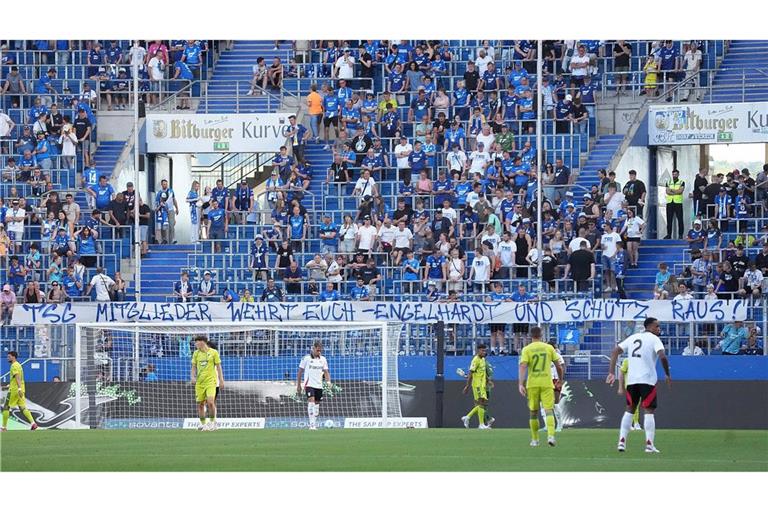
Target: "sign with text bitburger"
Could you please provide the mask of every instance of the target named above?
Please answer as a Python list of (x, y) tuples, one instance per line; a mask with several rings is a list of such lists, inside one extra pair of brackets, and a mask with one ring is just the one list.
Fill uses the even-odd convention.
[(288, 118), (289, 114), (283, 113), (225, 114), (153, 114), (147, 114), (146, 140), (148, 153), (212, 153), (235, 152), (277, 152), (286, 141), (286, 134), (290, 125)]
[(748, 143), (768, 143), (768, 102), (756, 102), (752, 103), (728, 103), (650, 106), (648, 120), (649, 145), (680, 145)]

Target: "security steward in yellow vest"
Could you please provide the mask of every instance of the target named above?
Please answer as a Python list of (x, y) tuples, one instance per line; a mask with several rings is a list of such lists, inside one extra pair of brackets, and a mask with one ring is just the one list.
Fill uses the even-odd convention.
[(684, 239), (683, 210), (683, 200), (684, 196), (685, 182), (679, 179), (679, 170), (676, 169), (672, 171), (672, 179), (668, 180), (666, 184), (666, 200), (667, 234), (663, 239), (670, 239), (672, 234), (673, 224), (673, 219), (677, 217), (679, 239)]

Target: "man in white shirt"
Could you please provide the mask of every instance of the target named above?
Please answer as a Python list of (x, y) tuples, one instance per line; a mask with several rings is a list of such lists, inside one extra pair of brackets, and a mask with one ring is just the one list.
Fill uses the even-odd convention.
[(86, 297), (90, 295), (92, 289), (96, 288), (96, 301), (103, 302), (107, 302), (111, 300), (109, 292), (115, 283), (105, 272), (103, 268), (99, 267), (88, 286), (85, 295)]
[(589, 72), (590, 57), (586, 53), (586, 48), (583, 44), (578, 46), (577, 54), (572, 57), (569, 64), (569, 68), (571, 72), (571, 94), (575, 97), (576, 93), (584, 82), (584, 78)]
[(694, 101), (699, 101), (699, 94), (697, 89), (699, 81), (698, 78), (702, 60), (702, 53), (697, 47), (696, 43), (692, 41), (683, 58), (683, 64), (685, 72), (685, 82), (684, 86), (688, 91), (687, 95), (681, 97), (680, 101), (685, 102), (689, 101), (693, 95)]
[(498, 278), (503, 279), (509, 279), (511, 276), (511, 270), (515, 264), (517, 245), (511, 240), (511, 236), (509, 232), (505, 231), (502, 236), (502, 241), (498, 243), (495, 252), (501, 263), (499, 270), (499, 274)]
[(354, 71), (355, 59), (351, 54), (349, 48), (345, 48), (342, 55), (337, 60), (334, 66), (334, 73), (336, 78), (348, 80), (354, 78)]
[(471, 153), (470, 158), (471, 164), (469, 172), (471, 177), (472, 174), (478, 174), (482, 177), (485, 177), (485, 172), (491, 161), (489, 153), (485, 149), (483, 142), (477, 142), (477, 149)]
[(11, 118), (0, 109), (0, 138), (7, 137), (11, 132), (15, 126), (15, 124)]
[[(159, 48), (148, 62), (148, 67), (150, 79), (150, 89), (155, 92), (160, 92), (162, 81), (164, 78), (164, 63), (162, 59), (162, 52)], [(159, 95), (149, 95), (150, 103), (159, 102)]]
[(477, 58), (475, 60), (475, 64), (477, 68), (479, 75), (482, 79), (483, 74), (487, 71), (488, 65), (489, 63), (494, 61), (493, 57), (486, 52), (484, 48), (481, 48), (478, 52)]
[(586, 243), (587, 250), (592, 250), (591, 243), (585, 237), (586, 232), (585, 228), (580, 228), (578, 235), (572, 239), (568, 246), (568, 250), (569, 254), (579, 250), (582, 242)]
[(394, 266), (399, 266), (403, 256), (408, 250), (412, 249), (413, 241), (413, 233), (406, 225), (406, 220), (399, 220), (397, 229), (394, 234), (394, 248), (392, 254)]
[[(327, 273), (327, 281), (333, 283), (338, 288), (338, 283), (341, 283), (343, 279), (342, 272), (344, 264), (344, 257), (341, 255), (337, 255), (335, 259), (329, 259), (330, 263), (328, 264)], [(326, 257), (331, 258), (331, 254), (327, 254)]]
[(602, 260), (603, 275), (605, 284), (604, 291), (609, 293), (614, 289), (618, 290), (615, 279), (614, 264), (614, 260), (617, 250), (617, 242), (621, 241), (620, 235), (614, 231), (611, 223), (606, 222), (604, 226), (604, 233), (600, 240), (602, 251), (601, 262)]
[(385, 218), (378, 231), (377, 236), (383, 252), (389, 252), (393, 249), (396, 231), (398, 229), (392, 225), (390, 218)]
[(358, 230), (356, 237), (357, 239), (358, 251), (369, 253), (372, 251), (377, 235), (377, 231), (376, 227), (371, 225), (371, 220), (369, 216), (365, 216), (363, 225)]
[(694, 299), (693, 295), (690, 292), (685, 284), (681, 283), (678, 286), (678, 294), (674, 296), (673, 300), (690, 300)]
[(460, 147), (458, 144), (454, 144), (451, 152), (447, 156), (447, 161), (451, 175), (455, 171), (461, 173), (466, 169), (467, 157), (464, 151), (460, 151)]
[(369, 170), (364, 170), (361, 177), (357, 181), (355, 187), (353, 191), (353, 195), (363, 197), (368, 196), (372, 196), (376, 195), (376, 184), (375, 180), (371, 176)]
[(20, 199), (13, 199), (12, 202), (11, 207), (6, 213), (7, 232), (14, 237), (15, 251), (16, 254), (20, 254), (23, 240), (24, 238), (24, 226), (26, 218), (26, 210), (22, 205)]
[(631, 428), (633, 414), (637, 407), (641, 406), (644, 411), (644, 429), (646, 438), (645, 453), (659, 453), (654, 444), (655, 432), (655, 418), (654, 413), (657, 406), (657, 394), (656, 390), (657, 376), (656, 363), (659, 358), (666, 376), (667, 385), (671, 385), (671, 378), (668, 360), (666, 356), (664, 346), (658, 336), (660, 332), (658, 320), (649, 316), (644, 322), (645, 332), (634, 334), (624, 340), (614, 348), (609, 365), (609, 372), (605, 382), (611, 385), (616, 381), (615, 374), (618, 357), (622, 352), (628, 355), (628, 369), (626, 377), (626, 387), (629, 403), (622, 418), (617, 449), (621, 452), (625, 451), (628, 434)]
[(476, 252), (472, 262), (469, 278), (470, 282), (474, 283), (474, 289), (475, 293), (484, 293), (488, 292), (488, 286), (490, 279), (491, 264), (489, 258), (480, 252)]
[(134, 65), (143, 66), (147, 52), (145, 48), (141, 46), (140, 41), (135, 40), (132, 46), (129, 51), (129, 64), (133, 67)]
[(408, 141), (406, 136), (400, 136), (400, 143), (395, 146), (394, 151), (397, 160), (398, 178), (401, 182), (410, 183), (411, 176), (408, 158), (413, 150), (412, 146)]
[(604, 195), (604, 202), (606, 206), (606, 209), (611, 210), (615, 215), (621, 208), (622, 204), (625, 200), (624, 194), (620, 191), (615, 183), (612, 183), (608, 185), (607, 191)]
[(761, 270), (757, 268), (756, 262), (752, 261), (748, 270), (746, 271), (741, 279), (741, 286), (738, 294), (743, 298), (746, 298), (751, 295), (754, 300), (758, 300), (763, 292), (764, 276)]

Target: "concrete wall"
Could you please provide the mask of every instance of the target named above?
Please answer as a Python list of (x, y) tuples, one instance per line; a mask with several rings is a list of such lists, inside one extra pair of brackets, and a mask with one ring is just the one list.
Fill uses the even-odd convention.
[(98, 113), (98, 141), (106, 140), (110, 141), (117, 140), (127, 140), (133, 130), (133, 124), (134, 118), (133, 111), (123, 111), (101, 112)]

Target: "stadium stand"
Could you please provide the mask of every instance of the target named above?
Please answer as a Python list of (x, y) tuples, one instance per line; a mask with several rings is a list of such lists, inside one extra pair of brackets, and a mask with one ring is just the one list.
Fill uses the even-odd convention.
[[(267, 248), (266, 274), (277, 278), (287, 301), (318, 301), (328, 276), (315, 256), (329, 251), (331, 267), (340, 252), (344, 257), (338, 292), (348, 301), (359, 274), (367, 285), (376, 274), (345, 252), (320, 239), (322, 233), (341, 233), (345, 215), (362, 224), (369, 216), (380, 238), (368, 253), (381, 277), (370, 293), (375, 300), (430, 300), (431, 281), (446, 299), (450, 250), (458, 249), (465, 268), (454, 290), (461, 301), (485, 301), (492, 281), (501, 280), (510, 298), (520, 283), (539, 300), (580, 297), (619, 297), (623, 293), (603, 286), (604, 254), (595, 249), (596, 277), (577, 290), (572, 276), (563, 275), (582, 221), (593, 249), (601, 236), (578, 216), (596, 204), (604, 206), (609, 178), (603, 175), (625, 139), (600, 125), (595, 108), (602, 103), (626, 103), (639, 111), (648, 103), (682, 98), (684, 91), (659, 79), (659, 97), (649, 92), (648, 77), (673, 75), (664, 62), (683, 58), (690, 42), (628, 41), (631, 54), (626, 70), (617, 68), (613, 41), (546, 41), (546, 83), (536, 84), (535, 62), (529, 41), (402, 41), (389, 47), (378, 42), (284, 41), (276, 51), (272, 41), (180, 41), (142, 42), (137, 48), (131, 41), (67, 42), (68, 52), (57, 42), (6, 42), (1, 72), (4, 86), (16, 67), (29, 92), (16, 94), (4, 89), (3, 108), (15, 126), (0, 141), (0, 163), (5, 170), (10, 158), (23, 159), (18, 149), (41, 104), (57, 103), (62, 114), (74, 120), (82, 103), (71, 99), (82, 96), (89, 100), (96, 173), (85, 168), (81, 150), (73, 167), (98, 188), (98, 174), (111, 178), (126, 141), (99, 138), (98, 120), (119, 94), (132, 88), (130, 59), (142, 60), (139, 84), (148, 111), (176, 111), (188, 100), (198, 113), (293, 112), (313, 137), (304, 142), (303, 163), (288, 155), (231, 155), (193, 175), (201, 183), (202, 213), (206, 216), (217, 178), (232, 195), (243, 179), (254, 192), (256, 210), (243, 225), (233, 215), (220, 241), (203, 236), (198, 243), (161, 244), (155, 239), (142, 263), (142, 301), (174, 301), (174, 286), (183, 270), (189, 273), (197, 300), (205, 272), (212, 273), (215, 293), (203, 300), (222, 300), (226, 293), (247, 291), (258, 300), (264, 293), (266, 278), (253, 264), (253, 246), (261, 235)], [(704, 102), (757, 101), (768, 95), (768, 76), (762, 70), (768, 41), (699, 41), (703, 59), (695, 90)], [(659, 261), (665, 261), (676, 279), (685, 280), (695, 259), (684, 240), (655, 240), (656, 233), (644, 233), (637, 268), (625, 267), (624, 299), (651, 299)], [(100, 225), (95, 264), (87, 269), (82, 282), (89, 282), (98, 265), (110, 276), (131, 274), (132, 229)], [(540, 291), (536, 274), (535, 179), (544, 179), (545, 209), (557, 212), (543, 241), (553, 248), (553, 264), (547, 258), (548, 285)], [(765, 206), (753, 203), (745, 221), (724, 227), (721, 261), (735, 255), (736, 237), (754, 237), (746, 256), (757, 257), (766, 220)], [(343, 136), (325, 140), (321, 122), (317, 135), (304, 105), (312, 87), (338, 99)], [(405, 198), (413, 237), (420, 269), (416, 282), (392, 250), (398, 247), (397, 223), (389, 227), (385, 219), (399, 219), (397, 198)], [(76, 175), (55, 156), (53, 166), (44, 170), (60, 200), (72, 192), (85, 223), (92, 211)], [(549, 114), (542, 124), (544, 146), (537, 149), (528, 91), (537, 87), (552, 88), (545, 105)], [(615, 337), (614, 327), (593, 321), (584, 332), (580, 349), (604, 352)], [(4, 218), (12, 209), (9, 198), (41, 196), (13, 171), (0, 187)], [(24, 228), (24, 246), (16, 255), (26, 255), (31, 241), (48, 246), (42, 236), (44, 211), (28, 212)], [(383, 171), (374, 171), (375, 189), (363, 181), (361, 193), (355, 193), (368, 146), (383, 157)], [(515, 264), (510, 276), (498, 247), (503, 225), (511, 227)], [(449, 146), (459, 139), (469, 160), (457, 177), (439, 172), (452, 169)], [(497, 180), (514, 189), (511, 198), (498, 197), (483, 161), (487, 158), (492, 169), (497, 155), (502, 159)], [(477, 206), (464, 222), (463, 204), (485, 204), (470, 194), (474, 183), (487, 190), (493, 218)], [(484, 326), (462, 326), (460, 351), (470, 352), (473, 336), (488, 336)], [(477, 231), (477, 238), (448, 227), (439, 216), (444, 195), (452, 205), (441, 214)], [(420, 140), (428, 151), (399, 157), (395, 152), (402, 135), (410, 146)], [(626, 221), (625, 206), (607, 221), (600, 207), (596, 229), (609, 221), (619, 232)], [(298, 288), (283, 279), (291, 257), (297, 262), (301, 278)], [(399, 118), (399, 130), (379, 121), (388, 101), (396, 101), (390, 119)], [(409, 349), (428, 354), (426, 326)], [(324, 179), (334, 165), (348, 169), (350, 180)], [(52, 270), (41, 271), (40, 291), (48, 295)], [(660, 61), (660, 72), (643, 72), (649, 54)], [(283, 188), (276, 193), (266, 189), (273, 169)], [(486, 72), (489, 54), (497, 65), (486, 74), (473, 74), (469, 61)], [(739, 184), (750, 178), (738, 174), (728, 192), (735, 202)], [(479, 251), (491, 256), (492, 270), (480, 267)], [(541, 151), (546, 172), (536, 174), (536, 151)], [(34, 339), (32, 332), (20, 328), (19, 345)], [(160, 78), (153, 75), (153, 58), (163, 60)], [(413, 62), (417, 68), (401, 74), (395, 66)], [(41, 268), (51, 269), (51, 257), (44, 248)], [(451, 105), (435, 103), (443, 87)], [(587, 124), (574, 123), (583, 103)], [(290, 257), (276, 247), (289, 238)], [(585, 67), (560, 66), (577, 61), (583, 52)], [(83, 256), (82, 240), (74, 240), (74, 253)], [(175, 191), (182, 209), (187, 190)], [(133, 299), (134, 283), (128, 282), (126, 299)], [(579, 75), (581, 69), (592, 78), (585, 86)], [(416, 179), (422, 167), (430, 169), (430, 176)], [(489, 223), (497, 226), (484, 238), (483, 227)], [(8, 270), (8, 258), (2, 258), (3, 282)], [(462, 134), (450, 126), (458, 115)], [(719, 275), (710, 275), (704, 285), (719, 282)], [(373, 62), (369, 73), (360, 63), (360, 59)], [(505, 158), (503, 147), (522, 159)], [(419, 214), (428, 217), (426, 223), (412, 222)], [(564, 218), (570, 218), (573, 230), (565, 231)], [(344, 57), (358, 61), (350, 71)], [(48, 146), (58, 148), (58, 138), (51, 137)], [(507, 104), (507, 84), (515, 86)], [(482, 278), (467, 279), (472, 268)], [(291, 200), (298, 200), (298, 214), (294, 214)], [(154, 189), (147, 201), (155, 209)], [(361, 114), (368, 114), (372, 122), (363, 124)], [(462, 85), (476, 85), (469, 93)]]

